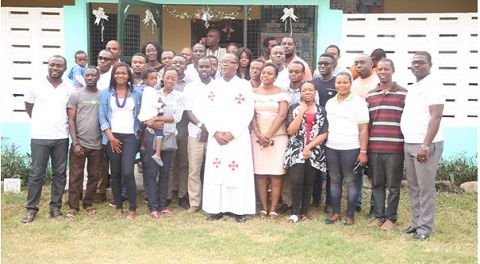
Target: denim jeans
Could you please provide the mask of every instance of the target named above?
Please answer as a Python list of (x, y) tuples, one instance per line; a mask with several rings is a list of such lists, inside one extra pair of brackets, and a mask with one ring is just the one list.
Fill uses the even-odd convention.
[(122, 142), (122, 152), (120, 153), (112, 152), (110, 144), (109, 142), (106, 147), (108, 157), (110, 162), (111, 174), (111, 184), (114, 201), (117, 209), (123, 208), (122, 189), (122, 185), (126, 186), (129, 203), (129, 211), (136, 211), (137, 192), (134, 174), (135, 156), (139, 149), (138, 141), (134, 134), (129, 134), (113, 133), (114, 137), (118, 139)]
[(294, 165), (290, 168), (288, 170), (290, 176), (291, 182), (292, 208), (291, 213), (298, 216), (302, 215), (307, 214), (309, 209), (313, 184), (318, 171), (318, 170), (312, 167), (309, 160), (306, 160), (305, 163), (299, 163)]
[[(404, 154), (385, 154), (371, 153), (368, 155), (369, 163), (369, 172), (372, 177), (372, 190), (374, 201), (374, 217), (382, 221), (386, 220), (390, 220), (395, 223), (397, 219), (397, 210), (399, 205), (401, 181), (403, 176), (404, 160)], [(386, 192), (388, 188), (388, 192), (387, 207), (385, 204)]]
[(331, 206), (330, 189), (330, 178), (328, 174), (328, 172), (329, 171), (325, 172), (318, 171), (314, 181), (312, 195), (313, 203), (316, 204), (321, 205), (322, 203), (322, 195), (323, 189), (322, 191), (323, 184), (326, 180), (325, 201), (325, 205), (327, 206)]
[(354, 174), (353, 169), (354, 164), (358, 156), (360, 149), (340, 150), (333, 149), (326, 147), (326, 155), (330, 178), (331, 182), (330, 189), (332, 204), (332, 211), (336, 214), (340, 214), (341, 208), (342, 185), (344, 178), (347, 188), (347, 207), (346, 216), (353, 218), (358, 196), (357, 188), (358, 176)]
[(44, 183), (46, 175), (46, 171), (49, 159), (51, 158), (51, 162), (53, 174), (52, 178), (50, 210), (60, 209), (62, 205), (62, 198), (66, 183), (66, 169), (69, 139), (31, 139), (31, 168), (28, 185), (27, 204), (26, 206), (27, 210), (33, 210), (38, 211), (38, 205), (41, 197), (42, 187)]
[[(168, 172), (173, 155), (173, 151), (162, 151), (161, 156), (164, 166), (160, 167), (155, 163), (151, 157), (154, 153), (153, 144), (154, 135), (147, 131), (146, 130), (144, 135), (145, 145), (145, 154), (142, 158), (143, 178), (145, 194), (148, 199), (148, 207), (150, 211), (157, 211), (166, 209), (166, 203), (168, 192)], [(160, 206), (160, 201), (162, 201), (162, 206)]]

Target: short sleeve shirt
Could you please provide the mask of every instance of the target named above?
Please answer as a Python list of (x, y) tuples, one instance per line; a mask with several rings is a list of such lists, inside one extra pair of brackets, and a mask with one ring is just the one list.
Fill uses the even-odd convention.
[(25, 102), (33, 104), (31, 120), (31, 139), (63, 139), (68, 138), (69, 134), (68, 127), (67, 104), (71, 95), (76, 91), (71, 84), (63, 81), (59, 86), (55, 87), (45, 78), (38, 84), (40, 85), (31, 86), (25, 94)]
[(338, 101), (338, 94), (334, 97), (327, 101), (326, 106), (327, 117), (329, 124), (329, 132), (326, 146), (333, 149), (346, 150), (360, 148), (359, 129), (358, 124), (369, 124), (369, 114), (366, 101), (362, 98), (351, 93), (344, 101)]

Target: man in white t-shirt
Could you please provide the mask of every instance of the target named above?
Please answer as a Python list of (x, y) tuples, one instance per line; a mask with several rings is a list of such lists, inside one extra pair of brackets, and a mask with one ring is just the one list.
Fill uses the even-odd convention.
[(113, 54), (111, 51), (105, 49), (100, 51), (97, 58), (97, 67), (99, 70), (100, 74), (100, 78), (98, 82), (97, 81), (97, 86), (99, 90), (103, 90), (109, 88), (110, 85), (111, 73), (112, 66), (114, 61)]
[(206, 148), (208, 133), (206, 127), (202, 122), (205, 118), (205, 103), (207, 99), (208, 86), (212, 80), (210, 75), (211, 69), (211, 60), (205, 57), (198, 60), (196, 63), (199, 79), (186, 85), (184, 92), (186, 99), (185, 113), (189, 119), (188, 130), (188, 192), (190, 207), (187, 212), (192, 213), (197, 212), (200, 208), (202, 193), (201, 169), (206, 152)]
[(30, 87), (25, 94), (25, 105), (26, 111), (31, 119), (31, 168), (29, 177), (26, 209), (27, 213), (22, 220), (23, 223), (29, 223), (33, 222), (39, 210), (38, 206), (40, 202), (41, 194), (49, 159), (51, 160), (53, 174), (51, 188), (50, 217), (56, 219), (62, 218), (62, 214), (60, 210), (62, 205), (62, 198), (66, 183), (66, 170), (69, 138), (67, 110), (67, 105), (70, 95), (75, 92), (74, 86), (62, 80), (62, 76), (66, 69), (66, 60), (63, 56), (55, 55), (48, 60), (48, 75), (38, 84)]
[(443, 151), (444, 137), (440, 127), (446, 94), (444, 89), (439, 81), (429, 74), (432, 64), (431, 55), (423, 50), (414, 54), (411, 64), (411, 69), (416, 78), (416, 82), (409, 87), (401, 120), (401, 130), (404, 136), (405, 171), (411, 205), (412, 219), (410, 227), (398, 231), (405, 234), (414, 234), (412, 240), (422, 241), (428, 238), (433, 234), (434, 218), (436, 206), (436, 194), (435, 181), (438, 165)]

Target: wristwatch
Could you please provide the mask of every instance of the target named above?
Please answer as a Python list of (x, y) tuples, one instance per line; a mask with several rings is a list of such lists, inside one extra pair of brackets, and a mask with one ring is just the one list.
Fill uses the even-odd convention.
[(424, 144), (422, 144), (421, 147), (422, 150), (427, 151), (429, 150), (429, 146)]
[(200, 128), (204, 125), (203, 124), (202, 122), (198, 122), (196, 126), (199, 128)]

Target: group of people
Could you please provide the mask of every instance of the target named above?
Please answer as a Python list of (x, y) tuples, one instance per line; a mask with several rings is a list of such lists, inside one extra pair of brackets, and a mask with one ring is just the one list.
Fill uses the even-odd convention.
[[(405, 169), (412, 209), (412, 226), (400, 232), (414, 235), (414, 240), (424, 240), (432, 235), (436, 200), (434, 181), (443, 146), (443, 136), (440, 127), (445, 94), (430, 73), (432, 59), (428, 52), (418, 51), (413, 57), (411, 68), (417, 81), (407, 90), (393, 81), (394, 62), (382, 56), (359, 54), (351, 68), (359, 77), (353, 80), (351, 71), (339, 63), (340, 49), (331, 44), (319, 58), (317, 69), (312, 73), (307, 63), (296, 54), (296, 43), (294, 37), (275, 38), (270, 36), (263, 41), (264, 54), (255, 60), (249, 48), (241, 47), (229, 52), (220, 46), (219, 29), (211, 28), (202, 42), (182, 49), (179, 56), (172, 50), (164, 50), (154, 41), (147, 42), (131, 58), (131, 64), (120, 61), (121, 48), (117, 41), (111, 39), (97, 57), (97, 67), (86, 66), (86, 53), (80, 51), (75, 54), (76, 63), (69, 75), (73, 85), (61, 78), (67, 67), (65, 58), (57, 54), (48, 60), (48, 74), (41, 84), (33, 87), (25, 95), (26, 110), (32, 120), (32, 164), (28, 188), (27, 214), (22, 221), (27, 224), (36, 218), (48, 158), (52, 159), (53, 176), (50, 217), (61, 218), (62, 193), (66, 184), (66, 168), (70, 138), (68, 206), (67, 218), (73, 218), (80, 212), (80, 199), (86, 213), (91, 216), (97, 214), (92, 202), (106, 200), (106, 188), (110, 180), (116, 219), (124, 217), (123, 203), (128, 200), (129, 207), (126, 218), (132, 220), (137, 217), (137, 192), (134, 174), (135, 159), (140, 152), (145, 196), (152, 219), (158, 219), (163, 214), (175, 214), (168, 208), (174, 188), (178, 190), (179, 205), (190, 213), (205, 210), (209, 221), (218, 220), (228, 213), (241, 223), (248, 221), (246, 215), (257, 215), (261, 219), (277, 219), (283, 208), (291, 209), (287, 222), (310, 221), (309, 207), (321, 205), (322, 187), (326, 182), (325, 211), (331, 214), (325, 220), (325, 224), (334, 224), (342, 219), (341, 200), (345, 183), (347, 206), (343, 225), (349, 226), (355, 224), (354, 213), (361, 210), (364, 173), (372, 182), (371, 213), (368, 225), (386, 230), (395, 230), (401, 183)], [(86, 190), (82, 188), (86, 161), (88, 174)]]

